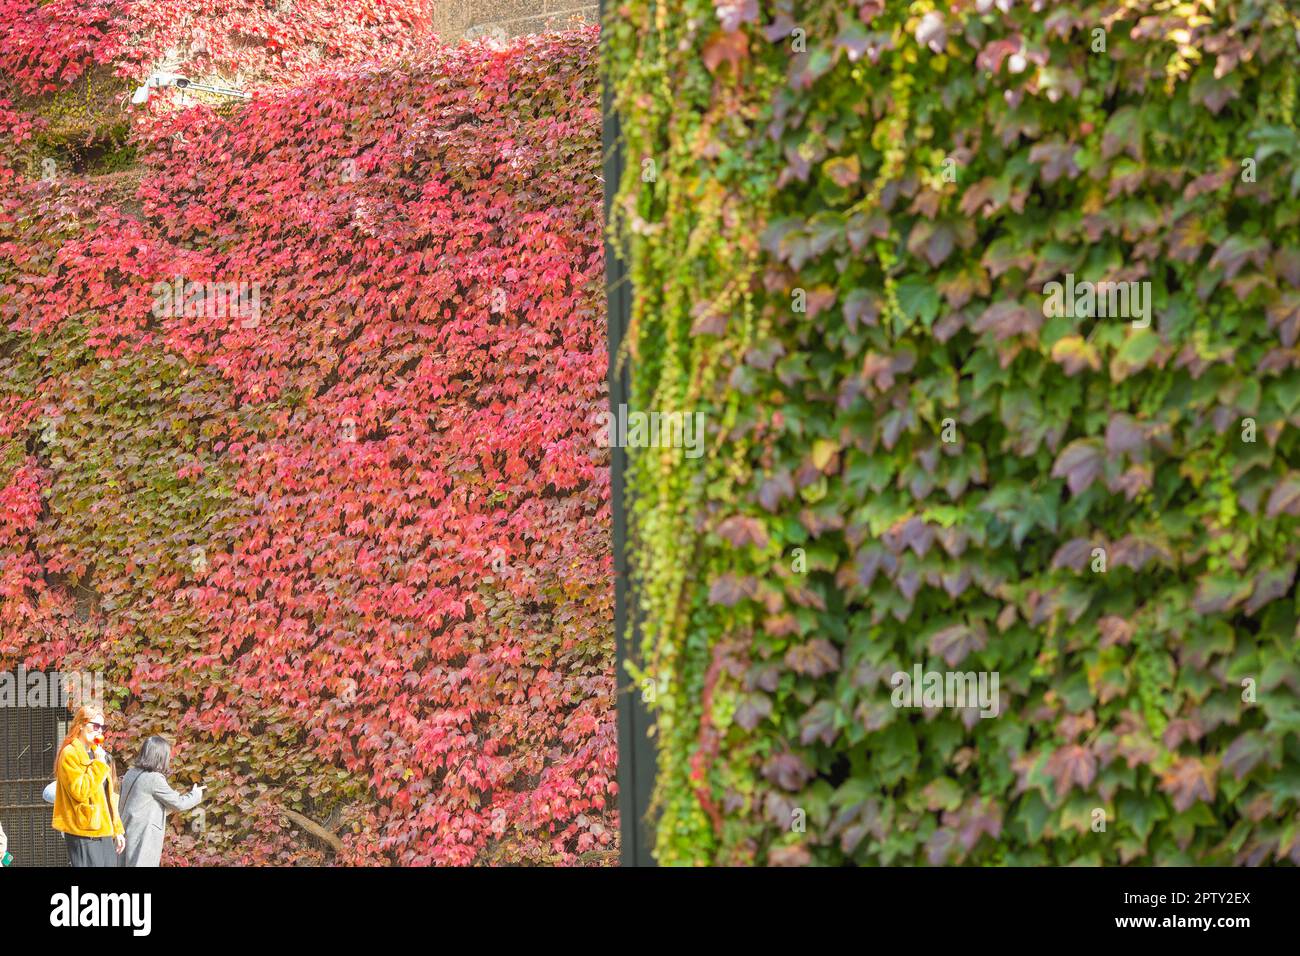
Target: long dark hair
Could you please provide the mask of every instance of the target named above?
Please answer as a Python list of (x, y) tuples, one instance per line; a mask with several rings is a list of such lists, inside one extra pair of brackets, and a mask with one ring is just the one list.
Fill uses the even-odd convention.
[(155, 735), (148, 738), (142, 746), (139, 755), (132, 766), (146, 772), (158, 772), (165, 776), (169, 773), (172, 747), (170, 740), (160, 735)]

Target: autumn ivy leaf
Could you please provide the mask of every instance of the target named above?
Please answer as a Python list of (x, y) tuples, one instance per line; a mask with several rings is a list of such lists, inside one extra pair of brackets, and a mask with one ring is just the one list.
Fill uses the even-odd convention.
[(838, 186), (846, 189), (859, 181), (860, 173), (860, 165), (857, 155), (853, 155), (846, 157), (835, 157), (828, 160), (822, 165), (823, 173), (834, 183)]
[(1268, 663), (1260, 675), (1259, 686), (1266, 691), (1271, 691), (1281, 686), (1286, 685), (1294, 695), (1300, 695), (1300, 666), (1286, 659), (1280, 658), (1273, 658)]
[(1065, 478), (1072, 494), (1079, 495), (1085, 490), (1101, 475), (1104, 464), (1104, 455), (1101, 443), (1095, 439), (1077, 439), (1065, 447), (1057, 458), (1050, 475), (1056, 478)]
[(927, 47), (935, 54), (942, 54), (947, 41), (947, 28), (943, 17), (939, 12), (931, 11), (922, 16), (916, 25), (915, 36), (918, 45)]
[(812, 770), (799, 755), (787, 752), (772, 755), (763, 765), (762, 772), (765, 779), (787, 791), (799, 791), (812, 776)]
[(1051, 358), (1061, 365), (1067, 375), (1072, 376), (1087, 368), (1097, 372), (1101, 366), (1101, 359), (1097, 349), (1079, 336), (1065, 336), (1057, 341), (1051, 348)]
[(790, 36), (796, 25), (788, 13), (777, 13), (771, 24), (763, 28), (763, 35), (772, 44)]
[(1142, 463), (1132, 465), (1122, 472), (1110, 475), (1107, 480), (1107, 488), (1114, 493), (1123, 493), (1127, 500), (1132, 501), (1151, 487), (1154, 475), (1154, 467), (1150, 464)]
[(1088, 566), (1094, 545), (1091, 540), (1084, 538), (1075, 538), (1064, 544), (1057, 550), (1051, 561), (1051, 566), (1054, 570), (1063, 568), (1077, 571), (1081, 571)]
[(908, 251), (925, 259), (936, 270), (951, 254), (955, 246), (956, 234), (952, 227), (944, 223), (933, 224), (922, 221), (914, 227), (908, 241)]
[(878, 546), (867, 546), (858, 552), (855, 563), (856, 569), (856, 579), (861, 586), (865, 588), (870, 587), (877, 574), (883, 570), (887, 576), (892, 576), (897, 566), (897, 557)]
[(1300, 293), (1289, 290), (1276, 297), (1267, 307), (1266, 312), (1270, 328), (1277, 331), (1283, 345), (1288, 348), (1293, 347), (1300, 339)]
[(811, 48), (806, 55), (796, 58), (790, 69), (792, 84), (798, 88), (809, 89), (815, 84), (817, 80), (831, 70), (834, 65), (837, 54), (836, 48), (829, 44), (820, 44)]
[(758, 499), (763, 508), (769, 512), (776, 512), (783, 500), (794, 497), (795, 489), (790, 473), (783, 470), (764, 480), (758, 492)]
[(941, 777), (932, 781), (922, 789), (921, 794), (925, 801), (925, 806), (928, 811), (955, 810), (962, 804), (964, 797), (963, 788), (955, 781), (947, 777)]
[(828, 285), (822, 284), (807, 290), (806, 305), (806, 314), (809, 319), (813, 319), (818, 314), (834, 305), (838, 295), (835, 289)]
[(1106, 450), (1109, 456), (1115, 458), (1126, 455), (1134, 459), (1141, 460), (1146, 456), (1147, 443), (1145, 430), (1137, 420), (1125, 413), (1115, 413), (1108, 422), (1105, 437)]
[(855, 330), (860, 323), (866, 326), (876, 326), (880, 310), (880, 297), (870, 290), (858, 288), (847, 296), (842, 305), (842, 309), (846, 322), (850, 330)]
[(1241, 780), (1256, 766), (1268, 757), (1272, 748), (1267, 739), (1258, 731), (1247, 731), (1236, 738), (1223, 754), (1222, 767), (1225, 771), (1231, 772), (1237, 780)]
[(1202, 73), (1192, 84), (1188, 94), (1191, 102), (1201, 104), (1217, 115), (1227, 103), (1239, 95), (1240, 77), (1234, 74), (1224, 78), (1217, 77), (1210, 73)]
[(815, 468), (820, 471), (825, 471), (839, 450), (839, 442), (829, 439), (817, 439), (813, 444), (810, 458)]
[(935, 531), (923, 518), (914, 515), (899, 520), (882, 535), (881, 539), (890, 550), (898, 553), (910, 547), (918, 557), (924, 557), (934, 541)]
[(1249, 615), (1254, 616), (1266, 605), (1289, 594), (1296, 575), (1296, 565), (1292, 564), (1284, 568), (1266, 569), (1259, 572), (1252, 582), (1252, 595), (1243, 610)]
[(742, 63), (749, 57), (748, 39), (743, 30), (717, 31), (704, 47), (702, 53), (702, 61), (710, 73), (716, 73), (723, 63), (730, 63), (738, 74)]
[(738, 31), (743, 24), (756, 22), (758, 18), (758, 7), (757, 0), (714, 0), (715, 11), (724, 31)]
[(729, 320), (727, 313), (723, 310), (716, 307), (714, 302), (706, 300), (696, 303), (691, 312), (694, 321), (691, 328), (691, 333), (695, 335), (721, 335), (725, 333)]
[(1138, 108), (1131, 106), (1124, 106), (1115, 111), (1107, 121), (1102, 141), (1102, 158), (1109, 159), (1121, 152), (1126, 152), (1139, 162), (1143, 159), (1141, 147), (1142, 137), (1142, 115)]
[(1029, 154), (1030, 163), (1041, 164), (1041, 177), (1044, 185), (1050, 185), (1063, 176), (1076, 177), (1080, 171), (1076, 160), (1080, 149), (1072, 143), (1056, 142), (1043, 142), (1032, 147)]
[(1198, 758), (1187, 757), (1179, 760), (1168, 770), (1161, 774), (1161, 789), (1171, 795), (1174, 810), (1180, 813), (1185, 811), (1198, 801), (1213, 803), (1214, 799), (1216, 774), (1212, 765)]
[(840, 665), (839, 653), (835, 646), (823, 638), (816, 638), (806, 643), (791, 647), (785, 654), (785, 663), (795, 672), (812, 677), (818, 677), (837, 671)]
[(1079, 744), (1070, 744), (1059, 748), (1050, 755), (1045, 768), (1047, 774), (1056, 781), (1056, 795), (1062, 797), (1076, 786), (1085, 791), (1090, 787), (1096, 775), (1097, 767), (1096, 757), (1089, 748)]
[(1300, 248), (1290, 247), (1276, 249), (1273, 258), (1273, 265), (1278, 275), (1294, 288), (1300, 288)]
[(769, 339), (755, 345), (745, 353), (745, 363), (750, 366), (770, 372), (779, 358), (786, 354), (785, 345), (774, 339)]
[(972, 627), (965, 624), (958, 624), (943, 629), (937, 632), (930, 638), (929, 647), (931, 652), (943, 658), (949, 667), (955, 667), (971, 653), (983, 649), (987, 643), (987, 634), (983, 626)]
[(1271, 245), (1265, 237), (1250, 238), (1238, 235), (1232, 235), (1215, 251), (1209, 262), (1209, 269), (1222, 269), (1225, 280), (1233, 278), (1248, 261), (1258, 268), (1262, 268), (1266, 262), (1271, 251)]
[(1300, 516), (1300, 472), (1292, 472), (1273, 486), (1266, 507), (1266, 517), (1275, 518), (1283, 513), (1295, 516)]
[(773, 867), (807, 867), (813, 862), (812, 856), (807, 846), (799, 844), (773, 846), (767, 852), (767, 864)]
[(761, 721), (771, 715), (773, 708), (772, 700), (767, 694), (757, 693), (750, 693), (743, 696), (735, 711), (734, 718), (736, 723), (748, 731), (753, 731)]
[(987, 295), (990, 289), (986, 274), (977, 269), (946, 276), (939, 284), (938, 288), (951, 307), (959, 309), (967, 304), (975, 294)]
[(1160, 345), (1160, 337), (1149, 329), (1133, 329), (1125, 339), (1112, 361), (1110, 369), (1112, 380), (1121, 381), (1144, 368), (1155, 355)]
[(1176, 556), (1158, 536), (1148, 532), (1125, 535), (1113, 543), (1110, 550), (1110, 563), (1112, 567), (1129, 567), (1138, 571), (1143, 570), (1152, 560), (1158, 560), (1170, 567), (1176, 565)]
[(1022, 40), (1017, 34), (1016, 36), (993, 39), (983, 45), (976, 59), (975, 65), (978, 69), (985, 70), (995, 73), (999, 71), (1003, 62), (1008, 56), (1016, 54), (1022, 48)]
[(714, 580), (710, 588), (709, 599), (711, 603), (729, 607), (734, 605), (746, 598), (753, 597), (756, 592), (756, 583), (752, 578), (735, 575), (729, 572), (721, 575)]
[(1135, 630), (1135, 626), (1132, 621), (1115, 615), (1108, 615), (1101, 618), (1098, 622), (1099, 631), (1102, 636), (1100, 647), (1104, 649), (1113, 645), (1121, 645), (1130, 643)]
[(831, 701), (819, 701), (799, 719), (800, 735), (800, 743), (806, 746), (819, 742), (826, 746), (832, 746), (839, 734), (836, 728), (836, 707)]
[(835, 46), (846, 51), (851, 62), (855, 62), (860, 59), (863, 54), (867, 52), (870, 45), (871, 38), (860, 22), (850, 22), (840, 32), (835, 39)]
[(1199, 614), (1216, 614), (1236, 606), (1248, 596), (1252, 586), (1250, 582), (1233, 576), (1207, 575), (1200, 579), (1198, 587), (1192, 600), (1192, 607)]
[(989, 244), (980, 262), (987, 268), (992, 278), (997, 278), (1004, 273), (1014, 269), (1026, 270), (1031, 266), (1034, 260), (1033, 254), (1024, 244), (1009, 236), (1002, 236)]
[(1000, 342), (1017, 335), (1034, 335), (1042, 325), (1042, 313), (1017, 301), (1003, 300), (992, 304), (976, 319), (972, 326), (973, 330), (980, 333), (991, 332), (995, 340)]
[(934, 831), (926, 841), (925, 848), (927, 860), (931, 866), (940, 866), (948, 860), (957, 846), (957, 835), (951, 830), (947, 828), (939, 828)]
[(955, 599), (965, 592), (972, 582), (972, 571), (964, 565), (955, 570), (942, 573), (941, 582), (943, 588), (950, 596)]
[(1001, 836), (1003, 816), (1002, 809), (993, 798), (986, 797), (965, 804), (958, 809), (944, 811), (942, 818), (945, 826), (955, 828), (959, 845), (965, 854), (969, 854), (984, 834), (995, 841)]
[(720, 523), (717, 530), (718, 535), (737, 548), (751, 546), (761, 549), (766, 548), (769, 540), (766, 528), (760, 520), (751, 516), (741, 515), (733, 515)]

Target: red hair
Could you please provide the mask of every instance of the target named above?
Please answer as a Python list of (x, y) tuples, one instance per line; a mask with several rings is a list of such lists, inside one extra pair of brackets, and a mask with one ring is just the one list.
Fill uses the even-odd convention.
[[(86, 705), (79, 708), (76, 712), (71, 726), (56, 754), (54, 768), (55, 776), (57, 780), (59, 759), (67, 746), (80, 744), (82, 732), (89, 722), (92, 715), (104, 716), (102, 708), (96, 706)], [(111, 756), (108, 763), (111, 777), (116, 788), (116, 777), (114, 764)]]

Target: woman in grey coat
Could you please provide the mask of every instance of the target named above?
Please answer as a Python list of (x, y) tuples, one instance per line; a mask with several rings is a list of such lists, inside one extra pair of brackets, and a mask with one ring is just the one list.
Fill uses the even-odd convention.
[(204, 788), (198, 785), (183, 797), (172, 789), (167, 780), (171, 756), (171, 745), (164, 737), (154, 736), (146, 740), (133, 767), (123, 776), (120, 789), (120, 816), (125, 829), (126, 847), (121, 859), (121, 866), (138, 867), (156, 867), (160, 865), (167, 810), (183, 812), (195, 807), (202, 799)]

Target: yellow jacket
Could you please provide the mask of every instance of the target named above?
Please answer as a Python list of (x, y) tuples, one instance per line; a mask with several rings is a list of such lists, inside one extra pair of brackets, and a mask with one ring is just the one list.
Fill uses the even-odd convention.
[(82, 743), (72, 743), (62, 749), (58, 760), (56, 778), (57, 783), (52, 825), (56, 829), (69, 834), (85, 837), (99, 837), (123, 835), (124, 831), (118, 813), (118, 799), (106, 764), (93, 758)]

